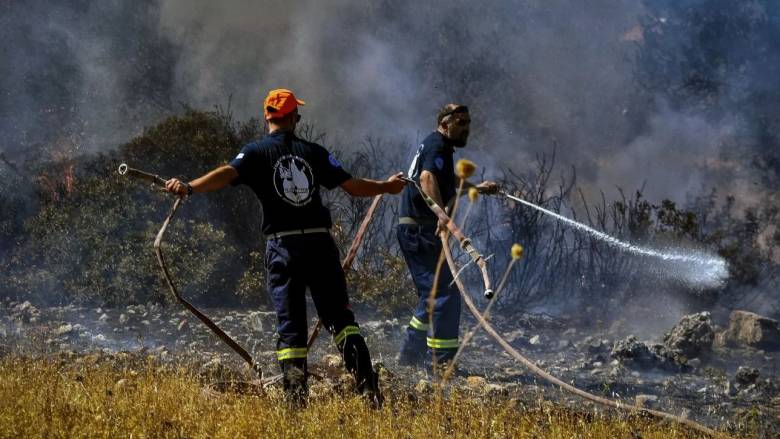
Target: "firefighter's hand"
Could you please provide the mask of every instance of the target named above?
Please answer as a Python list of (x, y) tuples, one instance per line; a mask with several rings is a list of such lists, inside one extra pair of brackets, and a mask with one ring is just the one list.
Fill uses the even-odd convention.
[(407, 183), (400, 178), (404, 175), (403, 172), (400, 172), (390, 177), (386, 181), (386, 193), (393, 194), (397, 194), (401, 192), (404, 188)]
[(481, 194), (494, 194), (498, 193), (499, 189), (498, 184), (492, 181), (483, 181), (483, 182), (475, 186)]
[(444, 233), (448, 231), (448, 229), (445, 222), (443, 222), (440, 218), (437, 222), (437, 227), (436, 234), (441, 236)]
[(187, 183), (183, 182), (176, 178), (172, 178), (166, 181), (165, 189), (167, 192), (175, 194), (181, 196), (185, 196), (191, 193), (190, 187)]

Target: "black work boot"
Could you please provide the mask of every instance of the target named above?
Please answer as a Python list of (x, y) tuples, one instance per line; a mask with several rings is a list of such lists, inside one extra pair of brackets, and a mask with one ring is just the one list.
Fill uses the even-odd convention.
[(308, 390), (307, 381), (308, 375), (305, 360), (297, 359), (292, 360), (284, 360), (280, 362), (283, 377), (282, 380), (286, 399), (291, 408), (302, 408), (306, 406), (308, 395)]
[(356, 381), (356, 388), (357, 392), (365, 397), (372, 408), (381, 408), (383, 404), (384, 400), (379, 387), (379, 375), (373, 370), (369, 351), (362, 336), (358, 334), (347, 336), (342, 344), (337, 346), (342, 353), (346, 368), (354, 377)]
[(358, 391), (363, 397), (371, 408), (376, 409), (381, 409), (384, 402), (384, 398), (381, 392), (379, 384), (379, 374), (372, 369), (371, 368), (369, 376), (365, 377), (362, 381), (358, 383), (357, 388)]

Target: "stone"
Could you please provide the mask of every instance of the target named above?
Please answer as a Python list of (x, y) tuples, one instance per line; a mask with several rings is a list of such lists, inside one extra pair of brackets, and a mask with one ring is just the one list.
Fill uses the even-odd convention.
[(74, 329), (73, 325), (69, 324), (64, 324), (60, 326), (54, 331), (56, 335), (60, 336), (69, 334), (70, 333), (74, 331)]
[(657, 395), (640, 394), (635, 396), (635, 405), (640, 408), (654, 408), (657, 404), (659, 399)]
[(187, 325), (187, 321), (186, 319), (182, 319), (177, 326), (177, 330), (180, 331)]
[(201, 366), (200, 370), (200, 374), (206, 376), (217, 377), (226, 375), (228, 370), (219, 357), (213, 357), (212, 359)]
[(122, 313), (119, 317), (119, 323), (122, 324), (126, 323), (129, 319), (129, 318), (126, 314)]
[(486, 394), (494, 396), (506, 396), (509, 394), (509, 390), (506, 386), (498, 384), (486, 384), (483, 390)]
[(602, 340), (596, 339), (591, 336), (588, 336), (583, 340), (579, 346), (581, 350), (593, 355), (604, 353), (608, 350), (607, 347)]
[(755, 383), (758, 379), (760, 375), (758, 369), (749, 367), (744, 367), (740, 366), (737, 371), (735, 375), (735, 382), (741, 386), (747, 386)]
[(322, 363), (329, 367), (336, 368), (341, 368), (344, 364), (342, 357), (339, 355), (331, 354), (327, 354), (322, 357)]
[(651, 351), (647, 345), (637, 340), (634, 335), (630, 335), (626, 339), (616, 342), (611, 353), (611, 357), (617, 359), (623, 364), (641, 367), (653, 367), (658, 365), (659, 361), (658, 357)]
[(780, 349), (780, 328), (777, 321), (748, 311), (736, 310), (731, 313), (728, 329), (726, 331), (725, 336), (727, 345), (740, 345), (767, 350), (776, 350)]
[(517, 329), (510, 332), (505, 335), (505, 340), (510, 343), (511, 343), (523, 337), (525, 332), (521, 329)]
[(616, 379), (620, 377), (624, 374), (625, 369), (619, 366), (615, 367), (614, 367), (609, 371), (608, 376), (613, 379)]
[(251, 330), (258, 332), (263, 332), (265, 329), (265, 321), (273, 317), (273, 313), (258, 311), (253, 311), (248, 314), (245, 321), (246, 326)]
[(534, 346), (541, 344), (541, 339), (540, 335), (534, 335), (529, 339), (529, 343)]
[(711, 351), (713, 341), (715, 334), (709, 312), (702, 312), (685, 316), (663, 337), (663, 347), (675, 357), (694, 358)]
[(102, 313), (98, 319), (101, 322), (105, 323), (108, 319), (108, 315), (106, 313)]
[(381, 328), (384, 324), (384, 321), (380, 321), (376, 320), (378, 321), (370, 321), (362, 323), (361, 324), (361, 329), (364, 329), (371, 332), (375, 332)]
[(423, 379), (422, 379), (418, 381), (418, 382), (415, 386), (415, 391), (418, 393), (424, 394), (428, 394), (432, 392), (433, 388), (431, 382)]
[(479, 376), (469, 376), (466, 380), (467, 385), (470, 389), (475, 390), (483, 390), (487, 384), (486, 378)]
[(730, 380), (726, 380), (724, 384), (723, 395), (726, 396), (734, 396), (736, 393), (736, 389), (735, 387)]

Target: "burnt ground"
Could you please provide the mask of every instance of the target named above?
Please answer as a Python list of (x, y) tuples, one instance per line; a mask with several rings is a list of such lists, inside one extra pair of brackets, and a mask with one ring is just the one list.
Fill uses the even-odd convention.
[[(616, 344), (631, 334), (630, 325), (619, 322), (602, 328), (597, 325), (583, 327), (567, 317), (552, 317), (542, 314), (518, 314), (511, 316), (496, 316), (493, 323), (514, 347), (552, 374), (587, 391), (632, 405), (641, 400), (646, 406), (689, 417), (708, 426), (769, 436), (780, 434), (780, 352), (769, 352), (753, 349), (717, 349), (681, 364), (668, 362), (644, 364), (615, 357), (613, 351)], [(141, 305), (118, 308), (86, 308), (74, 306), (39, 308), (24, 302), (0, 301), (0, 355), (71, 356), (94, 354), (109, 356), (124, 352), (150, 355), (164, 362), (183, 362), (205, 374), (217, 369), (226, 369), (251, 380), (251, 375), (241, 359), (219, 340), (188, 311), (176, 306)], [(453, 386), (483, 396), (531, 403), (540, 399), (550, 400), (579, 409), (595, 407), (538, 380), (513, 360), (483, 332), (479, 332), (465, 352)], [(384, 365), (384, 385), (408, 388), (411, 393), (430, 393), (431, 374), (426, 370), (398, 366), (395, 357), (407, 317), (391, 319), (368, 319), (369, 311), (358, 308), (356, 312), (375, 361)], [(275, 361), (275, 315), (268, 311), (225, 309), (203, 309), (205, 313), (253, 354), (267, 376), (278, 373)], [(338, 363), (329, 335), (321, 334), (308, 358), (313, 366)], [(462, 334), (473, 326), (473, 320), (464, 315)], [(661, 340), (663, 332), (650, 340), (641, 340), (650, 345)]]

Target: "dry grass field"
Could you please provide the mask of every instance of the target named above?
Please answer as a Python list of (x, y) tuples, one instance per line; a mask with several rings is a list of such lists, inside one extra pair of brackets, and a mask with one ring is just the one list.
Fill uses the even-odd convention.
[(675, 425), (661, 423), (638, 416), (596, 415), (574, 411), (544, 402), (529, 404), (507, 399), (474, 397), (463, 391), (450, 392), (446, 398), (434, 392), (425, 396), (408, 389), (387, 389), (387, 404), (380, 410), (371, 410), (358, 398), (346, 392), (313, 390), (308, 408), (299, 411), (287, 407), (276, 388), (257, 394), (229, 392), (217, 393), (203, 390), (214, 377), (202, 377), (183, 366), (162, 365), (156, 361), (139, 356), (127, 357), (126, 361), (104, 360), (96, 355), (90, 356), (35, 359), (8, 356), (0, 361), (0, 437), (11, 438), (28, 437), (67, 438), (74, 437), (250, 437), (277, 438), (288, 437), (409, 438), (494, 437), (615, 438), (619, 437), (672, 439), (698, 436)]

